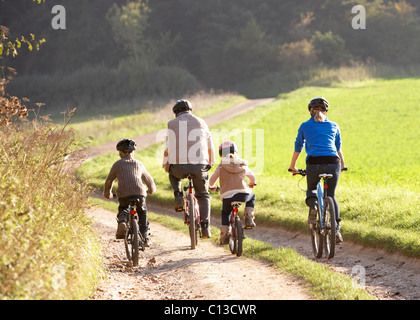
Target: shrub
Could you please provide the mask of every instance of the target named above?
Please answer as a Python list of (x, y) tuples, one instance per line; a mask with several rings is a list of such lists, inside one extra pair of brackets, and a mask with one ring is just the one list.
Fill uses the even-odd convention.
[(0, 299), (63, 299), (86, 298), (92, 291), (102, 269), (99, 240), (91, 227), (91, 222), (84, 213), (87, 207), (87, 186), (74, 180), (73, 165), (79, 157), (69, 158), (73, 146), (72, 132), (47, 123), (33, 122), (25, 129), (14, 126), (4, 127), (0, 132), (0, 219)]

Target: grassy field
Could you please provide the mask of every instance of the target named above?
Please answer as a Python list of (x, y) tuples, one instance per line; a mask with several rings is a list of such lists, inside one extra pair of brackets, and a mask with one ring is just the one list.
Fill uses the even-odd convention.
[[(349, 171), (342, 174), (337, 191), (343, 221), (342, 232), (345, 239), (402, 253), (411, 256), (420, 257), (420, 215), (419, 210), (420, 172), (420, 146), (418, 140), (418, 122), (420, 114), (417, 103), (420, 99), (420, 79), (403, 79), (399, 80), (374, 80), (356, 83), (345, 83), (329, 87), (306, 87), (280, 96), (271, 104), (259, 107), (246, 114), (212, 128), (236, 131), (236, 140), (241, 138), (245, 129), (249, 129), (255, 136), (258, 129), (264, 130), (264, 170), (257, 176), (258, 185), (255, 191), (257, 197), (256, 214), (258, 223), (282, 226), (292, 229), (307, 231), (307, 208), (304, 203), (306, 183), (303, 179), (298, 185), (299, 178), (290, 176), (287, 171), (293, 150), (295, 137), (300, 123), (308, 119), (307, 103), (311, 97), (323, 95), (330, 101), (331, 107), (328, 117), (340, 125), (343, 142), (343, 151)], [(136, 158), (142, 161), (154, 178), (158, 186), (158, 193), (149, 199), (172, 204), (172, 195), (167, 176), (160, 166), (161, 157), (159, 146), (153, 146), (148, 149), (137, 153)], [(100, 188), (113, 162), (117, 160), (117, 154), (113, 153), (93, 160), (80, 169), (79, 174), (92, 180)], [(212, 200), (212, 212), (216, 217), (221, 210), (220, 200), (215, 195)], [(304, 167), (305, 154), (302, 153), (297, 166)]]
[[(172, 107), (173, 103), (157, 108), (143, 108), (136, 112), (124, 113), (123, 109), (117, 113), (105, 114), (93, 119), (79, 121), (69, 126), (77, 132), (77, 140), (80, 145), (98, 146), (108, 141), (117, 140), (126, 137), (132, 137), (136, 136), (160, 129), (165, 126), (168, 121), (173, 118)], [(209, 94), (201, 93), (189, 98), (193, 106), (194, 113), (199, 116), (202, 117), (221, 111), (246, 100), (244, 96), (229, 93), (219, 94)]]

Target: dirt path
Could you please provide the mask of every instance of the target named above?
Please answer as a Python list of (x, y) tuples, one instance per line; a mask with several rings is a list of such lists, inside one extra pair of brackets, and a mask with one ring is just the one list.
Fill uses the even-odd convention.
[(130, 267), (126, 259), (123, 240), (115, 240), (115, 232), (116, 228), (115, 213), (97, 207), (91, 214), (95, 221), (95, 227), (101, 235), (104, 246), (106, 262), (109, 272), (107, 277), (100, 285), (93, 299), (114, 299), (129, 300), (133, 299), (162, 300), (212, 300), (227, 299), (240, 300), (279, 299), (286, 300), (293, 299), (306, 300), (311, 298), (299, 280), (292, 277), (283, 275), (267, 264), (249, 259), (237, 258), (224, 248), (216, 246), (209, 240), (201, 241), (195, 250), (191, 250), (188, 236), (155, 223), (151, 223), (151, 237), (153, 242), (151, 246), (141, 253), (140, 266), (136, 268)]
[[(153, 245), (142, 254), (143, 265), (138, 268), (128, 268), (122, 241), (115, 239), (115, 214), (102, 209), (96, 209), (93, 213), (96, 227), (102, 236), (109, 273), (93, 298), (98, 299), (201, 299), (312, 299), (298, 279), (281, 274), (269, 265), (244, 258), (237, 259), (226, 250), (207, 241), (201, 241), (197, 250), (190, 250), (188, 237), (157, 224), (151, 224)], [(379, 299), (411, 299), (420, 300), (420, 259), (412, 259), (396, 254), (391, 254), (380, 249), (366, 248), (346, 241), (336, 249), (336, 257), (330, 261), (318, 260), (334, 271), (361, 277), (365, 282), (366, 289)], [(298, 253), (310, 258), (312, 257), (309, 235), (276, 228), (259, 227), (247, 232), (247, 236), (264, 241), (278, 247), (294, 248)], [(254, 107), (259, 104), (271, 102), (272, 98), (248, 101), (230, 109), (205, 119), (209, 126), (233, 117)], [(141, 150), (156, 142), (156, 133), (153, 132), (134, 139)], [(88, 158), (115, 150), (115, 141), (89, 150)], [(159, 205), (148, 204), (149, 211), (161, 214), (172, 214), (172, 210)]]

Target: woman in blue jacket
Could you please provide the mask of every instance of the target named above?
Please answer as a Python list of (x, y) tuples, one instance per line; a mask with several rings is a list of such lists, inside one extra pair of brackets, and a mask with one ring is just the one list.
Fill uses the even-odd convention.
[(307, 154), (306, 162), (307, 186), (307, 192), (306, 203), (309, 207), (309, 212), (308, 223), (312, 223), (316, 220), (317, 202), (316, 191), (319, 180), (319, 174), (324, 173), (333, 174), (332, 178), (328, 180), (328, 196), (331, 196), (334, 202), (337, 225), (337, 238), (338, 242), (343, 241), (340, 231), (340, 220), (339, 207), (335, 195), (335, 191), (341, 171), (345, 169), (344, 157), (341, 148), (341, 140), (340, 129), (338, 125), (327, 118), (326, 114), (329, 109), (329, 103), (324, 97), (316, 97), (311, 100), (308, 105), (308, 109), (311, 115), (310, 119), (302, 124), (299, 128), (295, 143), (295, 149), (289, 169), (294, 173), (297, 173), (296, 162), (304, 146)]

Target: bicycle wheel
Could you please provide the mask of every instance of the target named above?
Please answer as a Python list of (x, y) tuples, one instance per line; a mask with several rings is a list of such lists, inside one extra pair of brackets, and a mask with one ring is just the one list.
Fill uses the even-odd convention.
[(320, 210), (318, 207), (317, 215), (317, 219), (315, 224), (310, 224), (311, 234), (311, 240), (313, 253), (316, 258), (321, 258), (323, 253), (323, 245), (324, 243), (323, 236), (321, 233), (321, 229)]
[(325, 224), (324, 222), (325, 227), (324, 244), (325, 257), (329, 259), (333, 258), (335, 254), (336, 234), (336, 225), (335, 212), (333, 200), (331, 197), (327, 197), (327, 200), (325, 204), (324, 210), (324, 214), (325, 218), (324, 217)]
[(237, 218), (236, 225), (236, 239), (237, 237), (236, 246), (236, 253), (237, 257), (241, 256), (243, 252), (243, 240), (244, 236), (243, 232), (242, 223), (239, 218)]
[(129, 261), (131, 261), (133, 266), (136, 267), (138, 266), (139, 256), (139, 236), (137, 223), (132, 215), (129, 219), (129, 224), (126, 232), (125, 239), (125, 245), (127, 257)]
[(196, 218), (194, 204), (194, 199), (192, 194), (188, 194), (188, 206), (189, 226), (189, 231), (191, 243), (191, 250), (195, 249), (197, 242)]
[(236, 254), (237, 250), (237, 246), (236, 223), (234, 222), (230, 224), (230, 227), (231, 231), (229, 237), (229, 248), (232, 254)]

